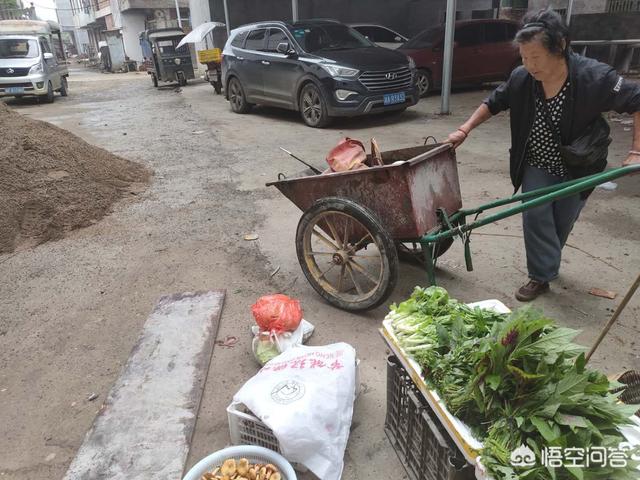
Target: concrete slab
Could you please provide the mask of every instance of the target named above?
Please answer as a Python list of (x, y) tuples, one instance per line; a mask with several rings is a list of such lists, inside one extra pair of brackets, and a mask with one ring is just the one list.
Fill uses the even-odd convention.
[(149, 317), (125, 367), (109, 394), (75, 458), (65, 476), (65, 480), (123, 479), (131, 480), (140, 479), (173, 480), (181, 478), (193, 432), (225, 296), (225, 291), (217, 290), (200, 293), (185, 293), (162, 297)]

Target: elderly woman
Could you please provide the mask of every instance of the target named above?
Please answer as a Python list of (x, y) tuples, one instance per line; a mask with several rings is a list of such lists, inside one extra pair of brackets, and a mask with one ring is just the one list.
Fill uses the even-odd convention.
[[(512, 147), (510, 151), (510, 173), (515, 192), (520, 188), (525, 192), (603, 171), (606, 166), (609, 127), (601, 114), (608, 111), (633, 114), (635, 123), (632, 147), (623, 165), (640, 164), (640, 85), (629, 81), (618, 75), (612, 67), (570, 52), (568, 29), (558, 14), (550, 9), (525, 17), (525, 24), (515, 37), (524, 65), (516, 68), (505, 83), (499, 86), (470, 117), (467, 121), (447, 138), (455, 148), (465, 141), (473, 129), (500, 112), (509, 109)], [(561, 251), (590, 192), (585, 192), (523, 212), (523, 226), (529, 281), (517, 290), (516, 298), (521, 301), (530, 301), (549, 290), (549, 282), (557, 277), (561, 259)], [(564, 150), (567, 145), (582, 144), (583, 151), (585, 140), (591, 155), (570, 158)]]

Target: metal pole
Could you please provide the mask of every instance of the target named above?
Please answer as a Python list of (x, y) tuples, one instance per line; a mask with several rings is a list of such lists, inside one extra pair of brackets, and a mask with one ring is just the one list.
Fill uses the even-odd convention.
[(182, 29), (182, 23), (180, 9), (179, 5), (178, 0), (175, 0), (175, 5), (178, 23), (179, 28)]
[(227, 0), (223, 0), (224, 11), (226, 28), (227, 30), (227, 36), (231, 35), (230, 34), (230, 26), (228, 9)]
[(298, 1), (296, 0), (292, 0), (292, 16), (293, 22), (297, 22), (299, 20), (298, 15)]
[(570, 25), (571, 15), (572, 17), (573, 6), (574, 0), (568, 0), (568, 3), (566, 15), (566, 23), (568, 27)]
[(446, 115), (450, 114), (450, 99), (452, 74), (453, 52), (455, 28), (456, 6), (456, 0), (447, 0), (445, 39), (443, 57), (443, 63), (441, 103), (441, 114)]

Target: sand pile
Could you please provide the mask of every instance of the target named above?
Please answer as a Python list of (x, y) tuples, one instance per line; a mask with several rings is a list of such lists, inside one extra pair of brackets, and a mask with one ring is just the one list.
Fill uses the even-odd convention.
[(116, 156), (102, 149), (90, 145), (71, 133), (47, 123), (30, 119), (15, 112), (0, 101), (0, 253), (12, 252), (17, 248), (26, 248), (63, 236), (66, 231), (92, 224), (110, 212), (112, 205), (123, 196), (143, 190), (150, 177), (150, 173), (145, 167)]

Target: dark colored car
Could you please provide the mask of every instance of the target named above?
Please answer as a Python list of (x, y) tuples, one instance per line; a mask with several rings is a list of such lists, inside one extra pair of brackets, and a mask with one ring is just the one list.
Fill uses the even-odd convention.
[[(473, 84), (506, 79), (513, 69), (520, 64), (520, 55), (512, 42), (519, 27), (515, 21), (497, 20), (476, 20), (455, 22), (454, 52), (452, 72), (452, 81), (453, 85)], [(417, 81), (421, 97), (425, 95), (432, 89), (440, 87), (442, 82), (442, 68), (444, 44), (444, 26), (440, 25), (423, 31), (403, 45), (397, 50), (410, 56), (415, 61), (418, 72)]]
[(247, 113), (253, 104), (263, 104), (299, 111), (306, 124), (313, 127), (325, 127), (332, 117), (361, 115), (392, 110), (403, 110), (417, 103), (419, 98), (415, 80), (414, 64), (405, 54), (379, 47), (348, 26), (332, 20), (310, 20), (290, 24), (279, 22), (264, 22), (243, 26), (232, 31), (223, 52), (222, 66), (226, 97), (230, 102), (232, 110), (237, 113)]

